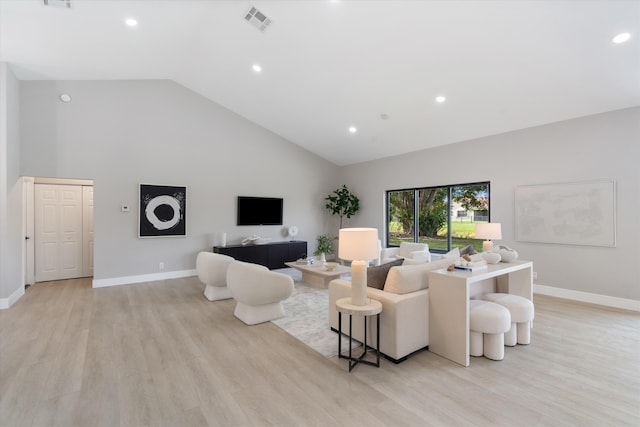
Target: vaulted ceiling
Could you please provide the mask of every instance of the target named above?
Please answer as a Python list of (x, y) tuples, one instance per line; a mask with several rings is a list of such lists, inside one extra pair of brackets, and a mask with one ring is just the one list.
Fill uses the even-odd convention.
[[(0, 60), (9, 63), (19, 79), (58, 80), (170, 79), (340, 166), (577, 117), (640, 105), (640, 2), (611, 0), (523, 1), (282, 0), (278, 1), (192, 0), (0, 0)], [(272, 21), (263, 32), (244, 18), (252, 6)], [(612, 43), (613, 36), (627, 31), (632, 37), (625, 43)], [(125, 19), (137, 19), (137, 26), (126, 26)], [(447, 99), (437, 103), (438, 95)]]

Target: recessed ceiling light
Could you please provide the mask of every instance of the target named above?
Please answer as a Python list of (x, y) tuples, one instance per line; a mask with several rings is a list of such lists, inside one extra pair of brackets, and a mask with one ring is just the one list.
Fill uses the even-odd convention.
[(130, 27), (135, 27), (138, 25), (138, 21), (137, 20), (132, 18), (129, 18), (125, 20), (125, 24)]
[(71, 102), (72, 99), (70, 95), (65, 93), (61, 94), (60, 94), (59, 98), (62, 102), (67, 103)]
[(256, 64), (255, 63), (252, 67), (254, 72), (259, 73), (263, 70), (262, 69), (260, 65)]
[(349, 129), (348, 129), (350, 133), (355, 133), (357, 132), (357, 128), (354, 126), (350, 126)]
[(435, 98), (436, 102), (441, 103), (445, 102), (446, 101), (446, 97), (444, 96), (438, 96)]
[(621, 33), (615, 36), (612, 40), (613, 43), (620, 44), (626, 42), (631, 38), (631, 34), (627, 32), (623, 32), (625, 33)]

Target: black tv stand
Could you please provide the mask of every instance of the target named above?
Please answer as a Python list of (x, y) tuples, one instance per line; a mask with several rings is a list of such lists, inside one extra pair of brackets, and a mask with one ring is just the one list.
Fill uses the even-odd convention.
[(291, 262), (307, 255), (307, 241), (283, 241), (263, 244), (233, 245), (223, 246), (213, 246), (213, 252), (230, 256), (237, 260), (263, 265), (270, 269), (286, 268), (285, 262)]

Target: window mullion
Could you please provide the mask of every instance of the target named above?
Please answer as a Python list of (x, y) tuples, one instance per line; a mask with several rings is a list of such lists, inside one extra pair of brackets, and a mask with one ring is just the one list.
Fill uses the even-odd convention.
[(420, 206), (419, 199), (419, 193), (420, 193), (418, 189), (414, 189), (414, 234), (413, 239), (414, 237), (414, 242), (418, 242), (419, 240), (419, 204)]
[(452, 246), (452, 223), (451, 219), (452, 199), (452, 187), (448, 185), (447, 190), (447, 246), (447, 251), (450, 251)]

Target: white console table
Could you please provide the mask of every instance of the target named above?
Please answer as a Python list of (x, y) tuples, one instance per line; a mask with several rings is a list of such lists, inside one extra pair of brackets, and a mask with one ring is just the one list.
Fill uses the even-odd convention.
[(487, 269), (472, 273), (455, 270), (451, 272), (442, 269), (429, 272), (429, 350), (464, 366), (469, 366), (470, 362), (469, 349), (469, 300), (472, 285), (482, 281), (495, 278), (496, 284), (496, 292), (516, 294), (532, 301), (533, 297), (532, 275), (533, 265), (531, 261), (517, 260), (510, 263), (500, 263), (493, 265), (489, 265)]

